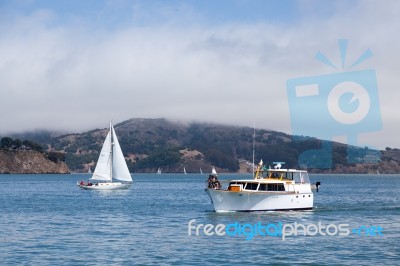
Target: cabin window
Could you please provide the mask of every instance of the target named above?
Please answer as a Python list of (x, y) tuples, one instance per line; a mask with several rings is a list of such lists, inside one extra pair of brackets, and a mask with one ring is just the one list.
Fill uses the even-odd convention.
[(245, 189), (248, 190), (257, 190), (258, 184), (259, 183), (246, 183)]
[(279, 171), (272, 171), (270, 172), (268, 177), (271, 178), (286, 179), (293, 180), (293, 172)]
[(272, 171), (271, 173), (270, 171), (269, 177), (272, 178), (280, 178), (281, 177), (281, 173)]
[(286, 177), (284, 178), (291, 180), (293, 180), (293, 172), (286, 172)]
[(305, 172), (297, 172), (295, 173), (294, 174), (294, 179), (295, 183), (310, 183), (308, 174)]
[(306, 172), (301, 172), (300, 175), (301, 183), (310, 183), (308, 175)]
[(301, 183), (300, 174), (302, 173), (298, 172), (295, 172), (294, 175), (294, 179), (293, 179), (295, 183)]
[(264, 171), (260, 173), (261, 177), (264, 178), (268, 178), (269, 176), (269, 172), (268, 171)]
[(285, 191), (284, 185), (281, 183), (277, 183), (275, 184), (267, 184), (267, 190), (270, 191)]
[(261, 183), (258, 190), (261, 191), (267, 191), (267, 184)]

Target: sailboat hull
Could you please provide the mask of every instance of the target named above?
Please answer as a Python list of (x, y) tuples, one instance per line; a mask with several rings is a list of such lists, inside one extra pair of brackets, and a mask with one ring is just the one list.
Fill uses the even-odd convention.
[(77, 182), (77, 185), (81, 188), (87, 190), (114, 190), (129, 189), (132, 184), (132, 183), (111, 182), (98, 183), (94, 183), (91, 185), (86, 184), (82, 184), (79, 182)]

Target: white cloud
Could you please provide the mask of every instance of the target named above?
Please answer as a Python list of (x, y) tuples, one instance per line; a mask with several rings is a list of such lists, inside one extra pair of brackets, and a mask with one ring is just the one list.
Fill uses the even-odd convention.
[[(122, 27), (96, 28), (84, 18), (75, 17), (68, 23), (61, 23), (62, 14), (48, 10), (38, 10), (26, 15), (18, 15), (0, 27), (0, 90), (2, 101), (0, 112), (1, 130), (5, 132), (44, 128), (60, 130), (78, 131), (105, 126), (110, 119), (118, 122), (133, 117), (160, 117), (234, 124), (251, 126), (254, 120), (259, 127), (290, 132), (290, 121), (286, 90), (286, 80), (294, 77), (310, 76), (335, 72), (314, 59), (315, 53), (320, 51), (339, 64), (338, 38), (349, 38), (348, 55), (349, 63), (369, 47), (375, 55), (359, 67), (374, 68), (378, 75), (381, 109), (383, 120), (383, 130), (367, 140), (374, 146), (383, 147), (387, 146), (400, 147), (397, 124), (397, 101), (399, 94), (396, 83), (397, 71), (396, 66), (400, 56), (398, 51), (399, 5), (395, 2), (363, 1), (349, 9), (339, 5), (327, 19), (314, 16), (307, 18), (307, 12), (297, 24), (247, 23), (234, 22), (217, 25), (197, 23), (206, 19), (187, 6), (157, 11), (168, 23), (151, 23), (147, 26), (125, 23)], [(141, 16), (149, 17), (153, 15), (138, 5), (130, 11), (134, 20)], [(186, 15), (181, 21), (179, 14), (188, 13), (192, 15)]]

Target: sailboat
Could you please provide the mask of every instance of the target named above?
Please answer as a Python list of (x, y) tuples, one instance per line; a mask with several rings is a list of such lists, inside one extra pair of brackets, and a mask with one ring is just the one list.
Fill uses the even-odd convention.
[(213, 165), (211, 172), (211, 174), (216, 176), (217, 174), (215, 167)]
[(200, 174), (203, 174), (201, 167), (200, 169)]
[[(129, 171), (113, 126), (110, 121), (110, 127), (99, 156), (96, 167), (92, 176), (86, 184), (84, 181), (77, 182), (77, 184), (80, 188), (90, 190), (105, 190), (126, 189), (130, 187), (132, 183), (132, 178)], [(115, 182), (113, 179), (117, 180), (122, 182)]]
[(161, 170), (162, 169), (158, 168), (157, 174), (161, 174)]
[(183, 171), (184, 169), (184, 174), (187, 174), (185, 167), (184, 167)]

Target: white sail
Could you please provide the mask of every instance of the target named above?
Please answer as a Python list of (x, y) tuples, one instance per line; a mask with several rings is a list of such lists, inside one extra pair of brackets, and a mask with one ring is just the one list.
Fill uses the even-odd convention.
[(213, 167), (212, 168), (211, 174), (216, 175), (217, 175), (216, 169)]
[(108, 132), (99, 156), (96, 167), (92, 176), (90, 179), (94, 180), (111, 181), (111, 150), (111, 132)]
[(113, 126), (111, 126), (114, 144), (113, 146), (113, 150), (112, 155), (113, 153), (112, 176), (113, 178), (121, 181), (132, 182), (132, 179), (129, 171), (124, 157), (118, 140), (114, 130)]

